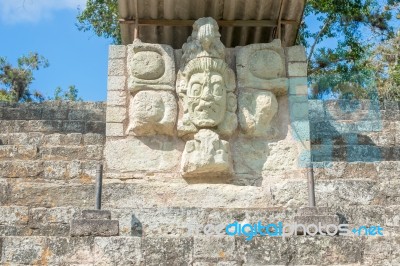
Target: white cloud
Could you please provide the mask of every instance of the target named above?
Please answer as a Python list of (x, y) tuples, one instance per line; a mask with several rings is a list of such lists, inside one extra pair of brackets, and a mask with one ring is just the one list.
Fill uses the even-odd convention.
[(3, 22), (8, 23), (37, 22), (43, 19), (51, 18), (54, 11), (65, 9), (75, 9), (79, 8), (84, 9), (87, 0), (0, 0), (0, 18)]

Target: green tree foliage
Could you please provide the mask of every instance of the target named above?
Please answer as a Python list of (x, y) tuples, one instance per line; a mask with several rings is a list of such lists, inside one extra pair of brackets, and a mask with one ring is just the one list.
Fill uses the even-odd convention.
[(47, 59), (37, 53), (31, 53), (27, 56), (21, 56), (17, 61), (17, 66), (14, 66), (10, 63), (9, 63), (5, 57), (0, 57), (0, 101), (18, 102), (19, 101), (30, 101), (34, 100), (43, 101), (44, 99), (43, 95), (40, 92), (36, 91), (32, 93), (29, 89), (29, 85), (33, 82), (34, 78), (33, 75), (33, 71), (38, 70), (42, 68), (48, 67), (49, 63), (48, 63)]
[(379, 91), (379, 95), (381, 100), (393, 100), (400, 101), (400, 31), (398, 31), (396, 36), (378, 45), (374, 51), (370, 59), (369, 65), (373, 68), (373, 72), (378, 83), (377, 86)]
[[(377, 93), (373, 92), (382, 82), (371, 80), (371, 76), (379, 78), (384, 77), (374, 75), (375, 67), (369, 62), (376, 45), (394, 37), (396, 29), (392, 27), (390, 22), (396, 19), (394, 15), (399, 13), (399, 0), (308, 0), (305, 12), (306, 19), (313, 16), (322, 23), (318, 31), (311, 31), (310, 26), (302, 22), (298, 42), (308, 47), (308, 67), (309, 81), (313, 91), (313, 97), (319, 98), (328, 93), (335, 93), (342, 98), (369, 98)], [(336, 48), (326, 48), (324, 42), (328, 39), (337, 41)]]
[(74, 85), (72, 85), (68, 87), (67, 91), (63, 91), (60, 86), (56, 88), (54, 94), (54, 98), (50, 100), (70, 101), (81, 101), (83, 100), (79, 97), (78, 96), (78, 91)]
[(79, 30), (86, 31), (93, 31), (96, 35), (108, 38), (112, 38), (116, 44), (120, 44), (121, 40), (119, 27), (118, 20), (118, 9), (117, 0), (87, 0), (86, 7), (77, 17), (78, 21), (77, 25)]

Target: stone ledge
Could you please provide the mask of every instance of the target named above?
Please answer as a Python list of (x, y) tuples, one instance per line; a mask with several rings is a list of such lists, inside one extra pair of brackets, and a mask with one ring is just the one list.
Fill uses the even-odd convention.
[[(210, 245), (223, 248), (223, 253), (217, 253), (207, 243), (211, 242), (212, 238), (203, 243), (196, 242), (193, 238), (175, 237), (146, 237), (142, 238), (130, 237), (32, 237), (0, 237), (0, 263), (6, 265), (147, 265), (205, 265), (361, 265), (398, 265), (400, 257), (399, 250), (400, 237), (342, 237), (318, 236), (312, 237), (296, 236), (283, 239), (279, 237), (256, 237), (250, 241), (246, 241), (243, 237), (233, 237), (227, 244), (219, 242)], [(196, 258), (195, 255), (202, 255)]]
[(106, 237), (111, 236), (118, 236), (119, 232), (119, 221), (115, 220), (111, 220), (85, 219), (80, 220), (71, 220), (70, 235), (73, 236), (104, 236)]
[(107, 210), (83, 210), (82, 213), (82, 217), (83, 219), (92, 220), (110, 220), (111, 218), (111, 211)]

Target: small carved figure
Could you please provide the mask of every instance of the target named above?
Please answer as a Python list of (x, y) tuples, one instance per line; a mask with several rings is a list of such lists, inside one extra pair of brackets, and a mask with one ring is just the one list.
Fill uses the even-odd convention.
[(220, 140), (218, 134), (208, 129), (202, 129), (194, 136), (194, 140), (187, 141), (182, 158), (181, 171), (184, 176), (200, 176), (203, 174), (212, 174), (216, 175), (223, 174), (227, 174), (231, 173), (230, 150), (228, 141)]

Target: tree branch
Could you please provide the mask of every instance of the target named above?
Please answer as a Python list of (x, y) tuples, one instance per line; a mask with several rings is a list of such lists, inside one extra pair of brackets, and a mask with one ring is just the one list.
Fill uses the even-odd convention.
[(327, 18), (324, 25), (315, 38), (314, 42), (311, 48), (307, 61), (310, 62), (312, 56), (314, 52), (315, 48), (319, 41), (319, 40), (324, 32), (333, 20), (333, 17), (329, 17), (331, 18)]

